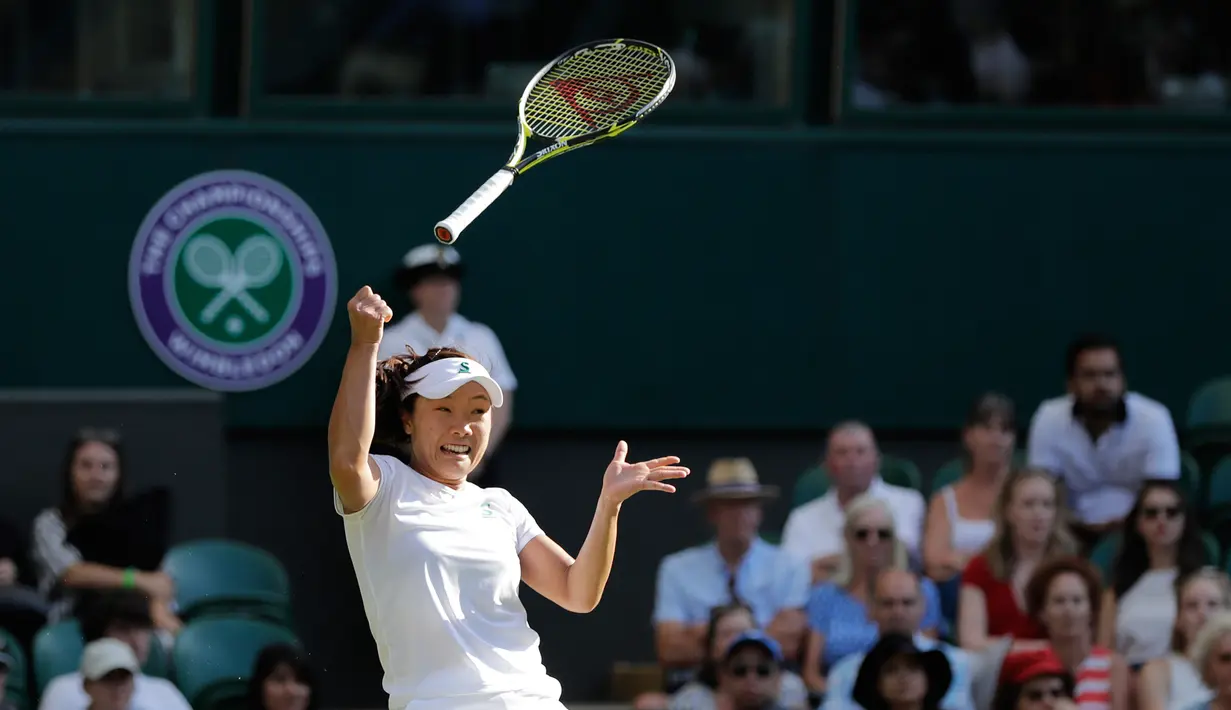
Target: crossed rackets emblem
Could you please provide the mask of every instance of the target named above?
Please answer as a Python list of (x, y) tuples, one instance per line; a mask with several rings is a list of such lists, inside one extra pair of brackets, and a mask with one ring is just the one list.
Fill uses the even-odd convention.
[(247, 237), (233, 253), (225, 242), (214, 235), (202, 233), (192, 238), (184, 248), (184, 266), (189, 277), (199, 285), (219, 291), (200, 312), (200, 321), (205, 324), (212, 324), (225, 306), (235, 301), (258, 323), (267, 323), (271, 314), (248, 291), (269, 285), (282, 270), (282, 252), (275, 240), (268, 236), (259, 234)]

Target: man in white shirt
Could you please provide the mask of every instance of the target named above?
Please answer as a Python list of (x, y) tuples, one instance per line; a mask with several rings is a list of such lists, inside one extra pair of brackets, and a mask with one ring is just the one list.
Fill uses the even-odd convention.
[(469, 320), (457, 313), (464, 267), (456, 249), (433, 242), (409, 250), (395, 275), (398, 285), (408, 296), (415, 310), (400, 321), (386, 327), (378, 351), (378, 359), (383, 360), (393, 355), (405, 353), (408, 346), (421, 355), (433, 347), (453, 347), (466, 353), (485, 366), (504, 393), (504, 405), (492, 412), (492, 428), (486, 456), (469, 480), (487, 486), (501, 485), (496, 480), (497, 463), (493, 459), (512, 422), (514, 392), (518, 384), (499, 339), (489, 326)]
[[(153, 625), (149, 612), (149, 601), (144, 594), (135, 590), (118, 589), (95, 592), (82, 604), (79, 613), (83, 635), (88, 645), (101, 639), (113, 639), (125, 643), (130, 649), (137, 664), (143, 664), (148, 655)], [(185, 698), (171, 681), (145, 675), (138, 669), (133, 676), (132, 710), (192, 710)], [(84, 710), (90, 706), (91, 700), (84, 683), (91, 679), (79, 671), (55, 677), (49, 684), (42, 695), (39, 710)], [(110, 659), (116, 655), (108, 651)]]
[(1177, 479), (1181, 471), (1180, 448), (1171, 415), (1163, 404), (1139, 394), (1127, 391), (1118, 345), (1112, 338), (1089, 334), (1078, 338), (1069, 345), (1066, 359), (1067, 395), (1042, 402), (1031, 421), (1028, 446), (1029, 466), (1051, 471), (1065, 483), (1069, 504), (1075, 514), (1073, 529), (1090, 547), (1107, 531), (1120, 527), (1144, 479)]
[(836, 568), (844, 546), (845, 506), (857, 496), (866, 493), (884, 501), (893, 513), (897, 535), (913, 557), (917, 560), (926, 504), (920, 492), (907, 488), (886, 484), (879, 475), (880, 459), (874, 435), (868, 426), (859, 422), (846, 422), (836, 426), (829, 435), (824, 463), (830, 482), (830, 487), (825, 495), (795, 509), (788, 517), (782, 537), (782, 549), (799, 559), (811, 564), (813, 583), (829, 578)]

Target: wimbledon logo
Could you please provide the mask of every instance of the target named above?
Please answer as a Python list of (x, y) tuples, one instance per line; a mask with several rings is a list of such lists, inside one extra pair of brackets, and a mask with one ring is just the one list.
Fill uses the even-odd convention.
[(311, 357), (326, 334), (335, 307), (337, 278), (334, 256), (325, 231), (309, 207), (288, 188), (262, 175), (241, 171), (217, 171), (196, 176), (170, 190), (147, 215), (134, 242), (129, 269), (130, 301), (138, 324), (147, 342), (168, 367), (196, 385), (219, 391), (253, 391), (269, 386), (289, 377)]

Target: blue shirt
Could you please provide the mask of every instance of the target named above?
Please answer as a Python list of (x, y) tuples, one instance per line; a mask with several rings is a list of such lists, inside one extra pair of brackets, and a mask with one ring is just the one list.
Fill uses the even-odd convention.
[[(864, 604), (848, 594), (844, 588), (833, 583), (822, 583), (813, 589), (806, 608), (811, 629), (820, 633), (825, 639), (822, 659), (822, 668), (833, 668), (837, 662), (847, 656), (867, 651), (879, 637), (877, 625), (869, 618)], [(938, 591), (932, 579), (922, 578), (921, 587), (925, 608), (921, 629), (941, 631), (943, 622)]]
[[(728, 568), (713, 542), (668, 555), (659, 565), (653, 619), (654, 623), (677, 622), (691, 625), (708, 623), (711, 609), (731, 603), (728, 587)], [(736, 570), (736, 592), (740, 599), (751, 607), (757, 624), (764, 628), (782, 610), (803, 608), (808, 598), (810, 569), (775, 546), (758, 538), (753, 543)]]
[[(953, 678), (950, 686), (939, 706), (944, 710), (974, 710), (971, 694), (971, 671), (969, 658), (963, 651), (916, 633), (914, 640), (917, 647), (924, 651), (939, 648), (945, 655), (951, 667)], [(833, 666), (827, 678), (827, 692), (821, 710), (863, 710), (851, 698), (859, 669), (865, 657), (865, 652), (861, 651), (847, 656)]]

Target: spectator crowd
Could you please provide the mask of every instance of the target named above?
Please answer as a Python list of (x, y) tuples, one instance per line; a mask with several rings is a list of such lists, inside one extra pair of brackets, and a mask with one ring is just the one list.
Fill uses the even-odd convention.
[(1085, 336), (1073, 341), (1066, 356), (1067, 394), (1042, 402), (1030, 419), (1024, 454), (1017, 449), (1015, 406), (1001, 394), (985, 394), (974, 403), (962, 431), (963, 459), (937, 474), (930, 501), (924, 501), (919, 481), (893, 472), (892, 457), (881, 455), (872, 429), (856, 421), (841, 423), (830, 431), (822, 467), (802, 476), (778, 545), (761, 528), (763, 503), (781, 492), (761, 483), (747, 458), (713, 461), (704, 490), (696, 496), (714, 530), (713, 542), (669, 555), (660, 562), (653, 618), (658, 662), (665, 671), (665, 693), (643, 693), (635, 703), (643, 710), (775, 710), (820, 707), (830, 710), (1026, 710), (1064, 708), (1087, 710), (1172, 710), (1231, 707), (1231, 581), (1221, 567), (1220, 542), (1202, 526), (1173, 420), (1165, 405), (1127, 389), (1118, 345), (1107, 337)]

